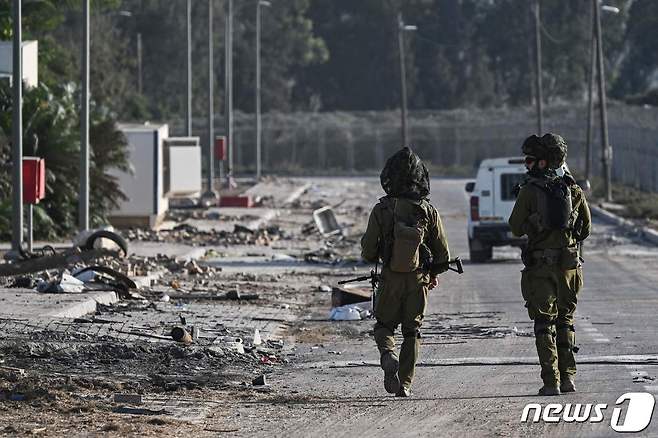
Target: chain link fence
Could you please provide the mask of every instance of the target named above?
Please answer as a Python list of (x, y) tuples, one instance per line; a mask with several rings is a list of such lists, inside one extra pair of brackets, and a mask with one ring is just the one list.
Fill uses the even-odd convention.
[[(369, 112), (297, 113), (268, 113), (263, 115), (263, 172), (273, 174), (372, 174), (380, 171), (386, 159), (401, 146), (399, 111)], [(434, 176), (449, 175), (473, 175), (482, 159), (494, 157), (518, 155), (523, 139), (536, 131), (535, 113), (531, 108), (511, 109), (432, 111), (410, 111), (409, 132), (413, 148), (432, 167)], [(613, 176), (615, 180), (642, 190), (658, 193), (658, 109), (616, 104), (609, 107), (610, 142), (614, 149)], [(587, 109), (583, 106), (564, 105), (547, 107), (544, 116), (544, 130), (564, 135), (569, 145), (569, 164), (576, 173), (582, 175), (585, 165), (586, 119)], [(239, 176), (252, 175), (255, 171), (255, 119), (253, 114), (236, 113), (234, 120), (234, 173)], [(597, 112), (594, 125), (593, 157), (592, 170), (594, 175), (601, 175), (601, 144)], [(195, 119), (194, 130), (206, 145), (207, 119)], [(221, 135), (223, 131), (223, 119), (219, 114), (216, 119), (215, 132)], [(179, 133), (183, 125), (178, 121), (172, 124), (173, 133)]]

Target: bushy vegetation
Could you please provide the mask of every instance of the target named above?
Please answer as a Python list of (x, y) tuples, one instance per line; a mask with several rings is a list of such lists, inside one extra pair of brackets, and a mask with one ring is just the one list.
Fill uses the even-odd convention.
[[(46, 0), (38, 2), (24, 2), (24, 24), (25, 39), (33, 38), (39, 33), (39, 67), (40, 85), (31, 89), (24, 89), (23, 114), (23, 156), (36, 156), (46, 159), (46, 199), (35, 207), (35, 238), (53, 239), (70, 235), (77, 227), (77, 211), (79, 195), (80, 133), (79, 107), (80, 95), (73, 79), (71, 67), (66, 61), (66, 48), (46, 33), (52, 32), (66, 20), (62, 9), (77, 3), (59, 0)], [(115, 178), (108, 173), (109, 168), (128, 170), (126, 140), (116, 126), (116, 117), (109, 108), (93, 101), (90, 122), (90, 203), (91, 221), (93, 225), (105, 224), (108, 213), (123, 196)], [(12, 151), (11, 147), (13, 103), (12, 90), (6, 80), (0, 83), (0, 208), (0, 240), (9, 240), (11, 236)], [(0, 7), (0, 37), (11, 38), (11, 21), (9, 17), (9, 2), (1, 2)]]

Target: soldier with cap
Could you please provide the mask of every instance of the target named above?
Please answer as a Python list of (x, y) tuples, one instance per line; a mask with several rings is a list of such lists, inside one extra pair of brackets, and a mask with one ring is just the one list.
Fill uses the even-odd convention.
[[(388, 159), (379, 179), (387, 196), (380, 199), (371, 212), (366, 230), (361, 240), (362, 256), (366, 261), (374, 263), (382, 262), (383, 266), (374, 312), (376, 318), (374, 337), (381, 356), (380, 362), (384, 373), (384, 386), (386, 391), (400, 397), (409, 397), (420, 346), (420, 330), (428, 298), (428, 291), (439, 285), (439, 274), (447, 270), (449, 251), (445, 233), (438, 211), (427, 201), (430, 191), (428, 170), (417, 155), (406, 146)], [(396, 354), (394, 332), (400, 324), (403, 337), (399, 358)]]
[(579, 253), (579, 244), (590, 235), (591, 227), (591, 216), (584, 194), (571, 175), (562, 168), (567, 154), (567, 144), (560, 135), (547, 134), (541, 137), (533, 135), (525, 140), (522, 147), (528, 172), (525, 180), (521, 185), (509, 222), (512, 232), (517, 236), (527, 235), (528, 243), (521, 253), (525, 267), (522, 272), (521, 289), (530, 318), (534, 321), (535, 342), (541, 368), (542, 387), (538, 395), (558, 395), (562, 392), (575, 392), (576, 361), (574, 355), (576, 351), (574, 319), (578, 294), (583, 285), (582, 259)]

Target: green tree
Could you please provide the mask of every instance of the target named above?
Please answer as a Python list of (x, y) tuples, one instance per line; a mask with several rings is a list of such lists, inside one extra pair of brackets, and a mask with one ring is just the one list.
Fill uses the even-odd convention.
[[(39, 206), (48, 222), (48, 228), (37, 227), (37, 236), (47, 238), (64, 235), (76, 229), (79, 185), (79, 127), (75, 102), (78, 97), (73, 86), (62, 87), (54, 91), (42, 84), (34, 89), (25, 90), (23, 111), (24, 123), (24, 155), (44, 158), (46, 162), (46, 196)], [(92, 223), (98, 225), (107, 223), (106, 216), (123, 197), (115, 177), (108, 174), (107, 170), (113, 167), (128, 171), (126, 140), (116, 128), (115, 122), (100, 110), (94, 110), (90, 132), (91, 154), (90, 175)], [(0, 145), (7, 150), (12, 127), (12, 94), (8, 84), (1, 84), (0, 89)], [(6, 164), (1, 168), (0, 181), (5, 209), (9, 202), (9, 188), (11, 184), (11, 166)], [(10, 230), (0, 230), (0, 235), (6, 238)]]
[[(651, 88), (658, 89), (658, 41), (652, 36), (658, 28), (658, 2), (650, 0), (636, 0), (632, 3), (629, 13), (628, 25), (626, 29), (624, 45), (626, 55), (623, 59), (618, 79), (614, 82), (613, 95), (617, 97), (647, 93)], [(651, 103), (651, 98), (646, 101)]]

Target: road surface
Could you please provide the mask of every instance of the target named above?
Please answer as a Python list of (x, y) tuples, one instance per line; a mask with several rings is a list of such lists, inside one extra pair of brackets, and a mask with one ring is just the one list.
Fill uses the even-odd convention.
[[(586, 245), (585, 285), (580, 297), (576, 319), (577, 343), (580, 348), (576, 393), (557, 397), (534, 396), (541, 385), (532, 332), (532, 325), (523, 306), (519, 286), (521, 265), (518, 250), (511, 248), (496, 249), (492, 263), (465, 265), (465, 275), (442, 274), (440, 289), (432, 292), (423, 330), (423, 345), (412, 398), (400, 399), (388, 395), (383, 388), (381, 370), (377, 367), (378, 355), (370, 332), (373, 321), (351, 322), (318, 321), (309, 311), (308, 321), (301, 323), (297, 362), (285, 372), (273, 375), (270, 381), (278, 396), (235, 403), (225, 412), (224, 423), (239, 425), (239, 435), (364, 437), (387, 436), (613, 436), (617, 434), (610, 426), (615, 401), (623, 394), (631, 392), (658, 393), (658, 342), (656, 338), (658, 303), (658, 249), (617, 229), (594, 220), (593, 235)], [(432, 202), (440, 211), (447, 231), (452, 255), (468, 259), (466, 232), (467, 204), (463, 188), (465, 180), (438, 179), (432, 181)], [(522, 413), (527, 403), (607, 404), (602, 422), (521, 422)], [(353, 197), (367, 211), (382, 194), (377, 178), (345, 180), (331, 179), (313, 180), (316, 187), (337, 191), (336, 196)], [(654, 420), (641, 436), (658, 436), (658, 418)], [(622, 421), (628, 406), (627, 401), (622, 407)]]

